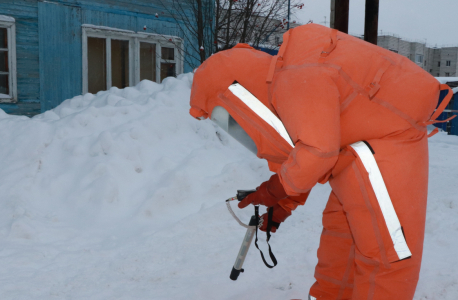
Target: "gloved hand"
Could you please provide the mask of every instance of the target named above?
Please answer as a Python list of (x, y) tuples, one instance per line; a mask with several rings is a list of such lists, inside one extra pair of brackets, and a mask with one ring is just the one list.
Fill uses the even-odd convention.
[(249, 195), (237, 205), (239, 208), (243, 208), (251, 204), (256, 205), (260, 204), (269, 207), (271, 207), (278, 203), (278, 201), (287, 197), (288, 196), (285, 191), (281, 183), (278, 175), (274, 173), (269, 180), (263, 183), (258, 187), (256, 192)]
[[(273, 212), (272, 221), (276, 223), (272, 223), (271, 231), (273, 234), (277, 230), (280, 224), (281, 223), (285, 221), (291, 214), (291, 212), (286, 211), (283, 207), (278, 204), (270, 208), (268, 208), (268, 210), (273, 208)], [(268, 218), (268, 213), (266, 213), (261, 216), (262, 219), (263, 217), (263, 223), (261, 227), (259, 227), (260, 230), (265, 232), (267, 230)], [(277, 223), (278, 225), (274, 224)]]

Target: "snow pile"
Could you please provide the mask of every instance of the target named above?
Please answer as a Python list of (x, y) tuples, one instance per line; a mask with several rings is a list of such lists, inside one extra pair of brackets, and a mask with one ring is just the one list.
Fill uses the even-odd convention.
[[(176, 79), (168, 78), (161, 85), (144, 80), (135, 87), (121, 90), (116, 88), (94, 95), (88, 94), (68, 100), (55, 109), (33, 118), (10, 116), (0, 110), (0, 226), (0, 299), (253, 299), (253, 293), (260, 299), (305, 299), (312, 283), (321, 226), (321, 217), (330, 189), (328, 185), (315, 187), (305, 207), (300, 207), (272, 238), (271, 244), (280, 264), (274, 269), (269, 271), (263, 264), (256, 249), (250, 249), (245, 265), (245, 271), (235, 283), (228, 278), (245, 231), (227, 212), (224, 200), (234, 195), (236, 190), (253, 188), (270, 176), (266, 163), (260, 160), (208, 121), (197, 121), (188, 115), (192, 74), (185, 74)], [(458, 258), (455, 254), (458, 247), (458, 207), (456, 179), (458, 175), (458, 138), (440, 133), (431, 139), (431, 180), (424, 262), (416, 299), (439, 299), (449, 300), (458, 298)], [(248, 220), (252, 210), (235, 210), (242, 220)]]

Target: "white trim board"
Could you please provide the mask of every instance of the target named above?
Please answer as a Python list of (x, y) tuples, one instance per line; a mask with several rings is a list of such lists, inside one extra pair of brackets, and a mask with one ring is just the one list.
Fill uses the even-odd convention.
[(7, 16), (2, 15), (0, 19), (0, 28), (7, 28), (7, 38), (8, 48), (1, 50), (8, 51), (8, 64), (9, 72), (7, 72), (9, 81), (9, 95), (3, 94), (0, 98), (0, 103), (15, 103), (18, 101), (17, 90), (17, 69), (16, 46), (16, 30), (15, 19)]

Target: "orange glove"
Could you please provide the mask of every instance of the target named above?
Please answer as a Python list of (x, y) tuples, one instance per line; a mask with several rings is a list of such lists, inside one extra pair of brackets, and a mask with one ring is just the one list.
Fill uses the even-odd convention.
[[(272, 218), (273, 224), (272, 222), (271, 232), (276, 232), (280, 225), (280, 223), (284, 222), (291, 214), (291, 212), (286, 211), (283, 207), (277, 204), (271, 208), (268, 208), (268, 210), (273, 208), (273, 214)], [(263, 217), (263, 223), (261, 227), (258, 228), (262, 231), (267, 231), (268, 217), (268, 213), (266, 213), (261, 216), (262, 219)]]
[(256, 189), (257, 191), (249, 195), (237, 205), (239, 208), (243, 208), (251, 204), (256, 205), (260, 204), (269, 207), (271, 207), (278, 203), (278, 201), (287, 197), (288, 196), (285, 191), (281, 183), (277, 174), (273, 174), (269, 180), (263, 183)]

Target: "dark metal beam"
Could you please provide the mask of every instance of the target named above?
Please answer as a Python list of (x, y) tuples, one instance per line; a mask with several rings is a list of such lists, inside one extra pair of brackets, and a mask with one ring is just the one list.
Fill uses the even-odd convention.
[(332, 0), (331, 3), (331, 27), (345, 33), (348, 33), (349, 16), (349, 0)]
[(379, 0), (366, 0), (365, 18), (365, 22), (364, 39), (366, 41), (374, 44), (377, 45), (378, 29), (379, 4)]

